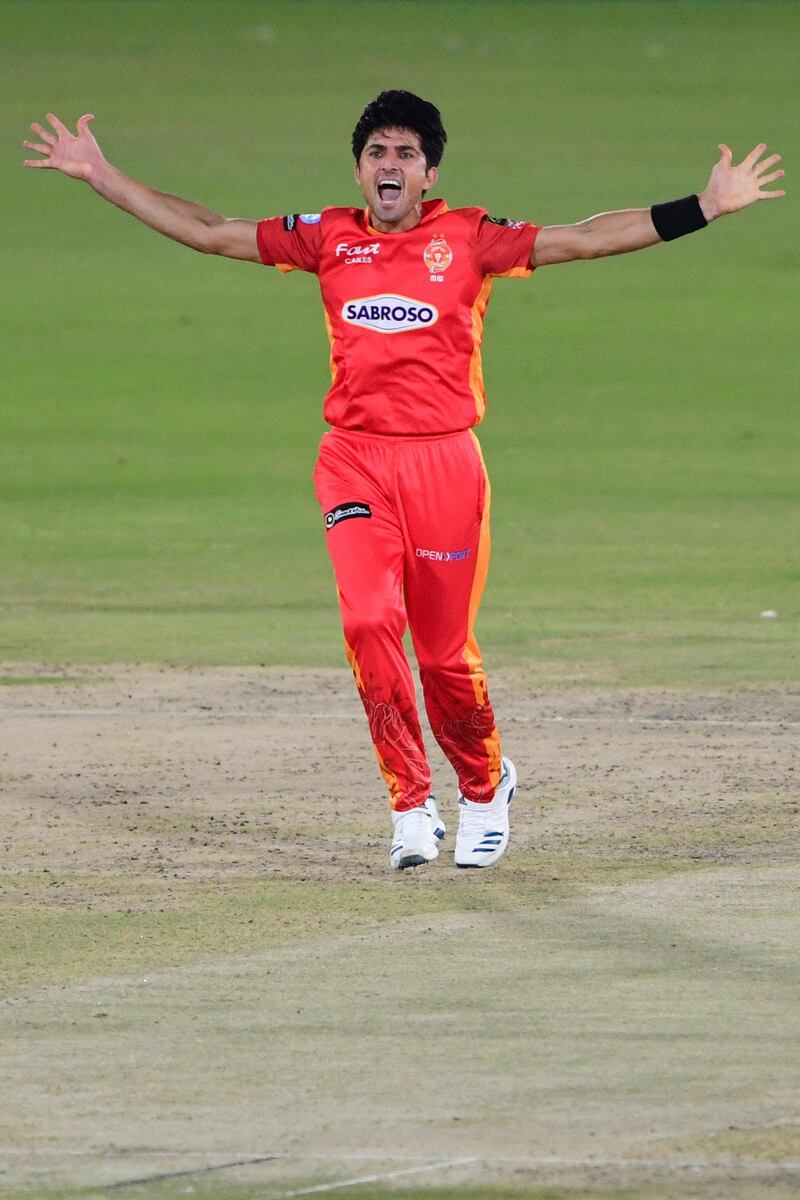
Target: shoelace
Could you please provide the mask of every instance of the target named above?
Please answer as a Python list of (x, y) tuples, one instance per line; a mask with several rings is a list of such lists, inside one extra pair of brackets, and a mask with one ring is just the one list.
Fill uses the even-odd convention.
[(472, 807), (462, 806), (460, 812), (459, 831), (470, 836), (482, 836), (491, 831), (495, 822), (496, 813), (492, 812), (486, 813)]
[(433, 826), (431, 815), (425, 808), (418, 808), (405, 813), (397, 823), (396, 829), (402, 826), (407, 831), (406, 836), (408, 836), (408, 832), (419, 827), (424, 829), (430, 827), (432, 832)]

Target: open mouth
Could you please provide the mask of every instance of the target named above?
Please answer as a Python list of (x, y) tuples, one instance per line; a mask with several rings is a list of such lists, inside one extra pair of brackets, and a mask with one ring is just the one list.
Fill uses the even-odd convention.
[(377, 189), (379, 199), (383, 202), (391, 202), (399, 198), (402, 190), (402, 186), (400, 182), (396, 180), (385, 179), (379, 182)]

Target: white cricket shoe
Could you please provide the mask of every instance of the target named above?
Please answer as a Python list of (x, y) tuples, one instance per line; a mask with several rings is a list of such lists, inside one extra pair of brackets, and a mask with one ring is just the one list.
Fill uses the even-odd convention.
[(481, 868), (493, 865), (501, 858), (507, 847), (510, 831), (509, 814), (508, 810), (516, 789), (517, 775), (515, 767), (510, 759), (503, 758), (501, 777), (493, 799), (487, 803), (473, 802), (459, 795), (459, 823), (454, 854), (456, 867)]
[(428, 863), (438, 857), (439, 851), (438, 844), (445, 836), (446, 828), (439, 815), (434, 797), (430, 796), (423, 805), (404, 812), (392, 811), (393, 835), (390, 856), (391, 867), (399, 870)]

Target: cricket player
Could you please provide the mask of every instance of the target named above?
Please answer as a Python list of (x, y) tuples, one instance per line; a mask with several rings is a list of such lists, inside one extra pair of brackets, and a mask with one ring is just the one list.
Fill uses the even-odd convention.
[(31, 127), (39, 140), (23, 144), (41, 155), (24, 166), (54, 169), (89, 184), (99, 195), (162, 234), (198, 251), (318, 275), (330, 345), (331, 384), (323, 412), (332, 429), (323, 436), (314, 478), (338, 592), (347, 655), (365, 709), (381, 772), (389, 790), (392, 820), (391, 867), (402, 869), (434, 861), (446, 829), (437, 811), (403, 636), (410, 627), (431, 729), (459, 778), (459, 814), (454, 863), (483, 869), (497, 863), (509, 843), (509, 808), (517, 782), (514, 764), (504, 757), (474, 628), (489, 560), (490, 488), (474, 429), (486, 412), (481, 357), (483, 322), (494, 278), (527, 278), (537, 267), (640, 250), (700, 230), (714, 219), (786, 193), (765, 187), (783, 176), (778, 157), (760, 143), (737, 166), (725, 144), (702, 192), (648, 208), (603, 213), (575, 224), (549, 226), (492, 216), (480, 207), (450, 209), (443, 199), (424, 199), (436, 183), (447, 136), (436, 106), (406, 91), (391, 90), (368, 104), (354, 129), (352, 146), (363, 205), (252, 220), (228, 219), (193, 202), (164, 194), (126, 176), (106, 160), (90, 129), (91, 115), (79, 117), (75, 135), (53, 114)]

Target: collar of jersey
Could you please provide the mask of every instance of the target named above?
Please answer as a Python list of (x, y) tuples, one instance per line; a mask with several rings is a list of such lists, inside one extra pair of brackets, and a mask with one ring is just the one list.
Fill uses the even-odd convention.
[[(442, 199), (434, 199), (422, 201), (422, 215), (419, 224), (412, 229), (404, 232), (412, 233), (421, 226), (439, 217), (448, 211), (448, 207), (446, 201)], [(368, 233), (381, 236), (381, 232), (372, 227), (369, 221), (370, 211), (368, 207), (363, 212), (363, 220)]]

